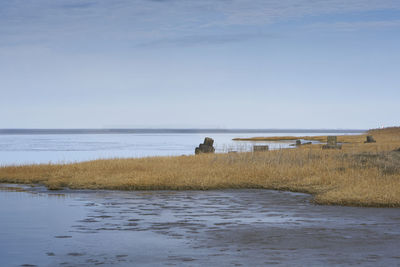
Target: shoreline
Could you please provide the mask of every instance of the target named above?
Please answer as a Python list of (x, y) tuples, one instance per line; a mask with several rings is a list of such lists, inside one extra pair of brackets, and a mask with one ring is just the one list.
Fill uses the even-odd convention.
[(302, 146), (291, 149), (274, 150), (263, 152), (247, 152), (220, 154), (208, 154), (193, 156), (156, 157), (96, 160), (69, 164), (49, 164), (8, 166), (0, 167), (0, 183), (27, 184), (42, 184), (50, 190), (66, 188), (74, 189), (115, 190), (210, 190), (233, 189), (258, 189), (277, 190), (311, 194), (316, 204), (331, 205), (373, 207), (400, 207), (400, 151), (395, 151), (400, 145), (400, 127), (368, 131), (376, 138), (377, 143), (363, 144), (364, 135), (354, 135), (338, 136), (338, 141), (346, 137), (342, 150), (321, 150), (322, 144)]
[[(320, 203), (315, 200), (315, 194), (306, 190), (302, 191), (302, 190), (293, 191), (289, 189), (281, 188), (280, 189), (256, 187), (238, 188), (221, 188), (199, 189), (192, 188), (192, 189), (140, 189), (131, 190), (125, 189), (89, 188), (68, 188), (68, 187), (53, 189), (48, 188), (45, 184), (38, 183), (34, 184), (5, 183), (4, 183), (0, 182), (0, 191), (13, 192), (23, 192), (35, 194), (41, 194), (43, 193), (51, 195), (58, 195), (80, 193), (88, 193), (117, 192), (169, 192), (192, 191), (198, 192), (227, 191), (256, 190), (261, 190), (279, 192), (284, 192), (296, 194), (302, 194), (307, 195), (311, 198), (310, 203), (323, 206), (353, 207), (366, 208), (400, 208), (400, 205), (393, 205), (380, 204), (376, 205), (372, 203), (368, 205), (353, 203), (344, 203), (340, 204), (336, 203), (326, 203), (322, 202)], [(29, 190), (33, 188), (42, 188), (42, 190), (35, 191)], [(29, 188), (24, 188), (25, 186)]]

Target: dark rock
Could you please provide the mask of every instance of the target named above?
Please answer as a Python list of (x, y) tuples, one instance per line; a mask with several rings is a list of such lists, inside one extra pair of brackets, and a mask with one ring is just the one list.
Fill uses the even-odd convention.
[(322, 146), (322, 149), (341, 149), (342, 147), (341, 145), (337, 144), (337, 136), (328, 136), (327, 139), (327, 144)]
[(202, 145), (201, 143), (198, 148), (197, 146), (195, 149), (195, 153), (196, 155), (202, 153), (213, 153), (215, 152), (215, 148), (213, 146), (214, 140), (212, 138), (206, 137)]
[(213, 146), (214, 140), (212, 138), (206, 137), (203, 143), (204, 145)]
[(300, 146), (302, 144), (301, 141), (302, 140), (296, 140), (296, 146)]
[(327, 139), (327, 145), (332, 146), (336, 146), (337, 144), (337, 136), (328, 136)]
[(200, 144), (199, 146), (199, 150), (203, 153), (211, 153), (215, 152), (215, 148), (212, 146), (205, 144)]
[(374, 136), (366, 136), (366, 141), (363, 143), (374, 143), (377, 141), (372, 137)]

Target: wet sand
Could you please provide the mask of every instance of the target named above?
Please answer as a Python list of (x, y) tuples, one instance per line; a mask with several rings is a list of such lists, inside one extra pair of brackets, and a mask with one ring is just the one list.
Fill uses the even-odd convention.
[(63, 191), (51, 192), (42, 187), (26, 187), (26, 193), (15, 190), (0, 190), (0, 266), (82, 266), (93, 265), (108, 266), (112, 265), (125, 266), (205, 266), (257, 266), (271, 264), (286, 266), (356, 265), (373, 266), (400, 266), (400, 209), (390, 208), (364, 208), (329, 206), (319, 206), (311, 203), (311, 196), (304, 194), (263, 190), (181, 191), (141, 191), (129, 192), (107, 191)]

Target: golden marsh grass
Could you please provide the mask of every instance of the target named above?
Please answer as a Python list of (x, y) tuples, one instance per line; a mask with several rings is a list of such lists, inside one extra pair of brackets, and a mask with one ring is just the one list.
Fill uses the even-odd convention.
[[(260, 188), (306, 192), (314, 195), (315, 202), (321, 204), (390, 207), (400, 207), (400, 151), (393, 151), (400, 148), (400, 127), (368, 131), (376, 138), (376, 143), (364, 144), (365, 135), (361, 135), (338, 137), (338, 141), (344, 143), (342, 150), (322, 150), (320, 145), (305, 146), (296, 148), (253, 153), (204, 154), (195, 156), (161, 157), (98, 160), (68, 164), (49, 164), (14, 166), (5, 166), (0, 168), (0, 182), (7, 183), (44, 184), (50, 189), (59, 189), (63, 187), (74, 189), (154, 190), (199, 190), (241, 188)], [(327, 137), (318, 137), (325, 141)]]

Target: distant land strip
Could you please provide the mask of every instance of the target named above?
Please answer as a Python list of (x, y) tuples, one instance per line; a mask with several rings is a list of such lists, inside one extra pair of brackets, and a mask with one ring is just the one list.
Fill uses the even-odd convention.
[(189, 129), (149, 128), (141, 128), (121, 129), (116, 128), (112, 129), (0, 129), (0, 135), (12, 135), (57, 134), (174, 134), (219, 133), (333, 133), (363, 133), (367, 131), (363, 129), (217, 129), (213, 128), (207, 129), (199, 129), (193, 128)]

